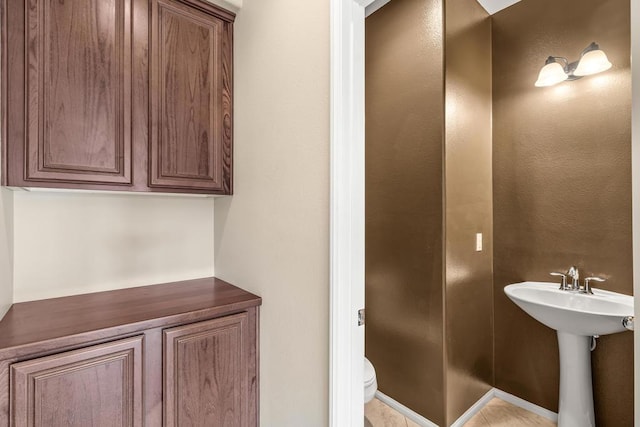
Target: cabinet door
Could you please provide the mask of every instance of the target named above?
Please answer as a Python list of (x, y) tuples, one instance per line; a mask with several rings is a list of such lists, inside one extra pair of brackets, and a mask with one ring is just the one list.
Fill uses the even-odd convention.
[(97, 427), (142, 426), (142, 337), (134, 337), (104, 344), (18, 363), (11, 365), (11, 425), (16, 427), (33, 426)]
[(131, 162), (131, 56), (132, 52), (131, 37), (132, 0), (26, 0), (25, 21), (26, 67), (25, 102), (25, 180), (123, 184), (130, 184), (132, 177)]
[(196, 0), (151, 0), (151, 57), (150, 61), (151, 85), (150, 186), (157, 187), (209, 190), (213, 193), (231, 194), (232, 120), (231, 112), (232, 64), (232, 23), (228, 21), (234, 15), (213, 15), (214, 9)]
[(164, 335), (164, 425), (174, 427), (203, 426), (248, 426), (249, 394), (248, 356), (249, 334), (247, 327), (248, 313), (234, 315), (212, 320), (165, 330)]

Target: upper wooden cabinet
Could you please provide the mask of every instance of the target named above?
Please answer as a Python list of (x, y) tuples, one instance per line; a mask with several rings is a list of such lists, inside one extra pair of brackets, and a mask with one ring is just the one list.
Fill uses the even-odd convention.
[(229, 193), (231, 178), (231, 40), (231, 27), (221, 18), (195, 9), (176, 0), (151, 0), (152, 8), (151, 36), (152, 40), (151, 61), (151, 92), (152, 126), (150, 151), (151, 155), (151, 185), (155, 187), (183, 188), (199, 188)]
[(25, 37), (28, 66), (25, 85), (25, 179), (62, 180), (131, 184), (131, 75), (130, 71), (131, 35), (126, 29), (131, 25), (131, 4), (129, 0), (107, 1), (100, 0), (70, 1), (52, 1), (28, 0), (26, 14)]
[(3, 46), (3, 154), (2, 183), (9, 186), (232, 194), (232, 60), (233, 14), (201, 0), (5, 0)]

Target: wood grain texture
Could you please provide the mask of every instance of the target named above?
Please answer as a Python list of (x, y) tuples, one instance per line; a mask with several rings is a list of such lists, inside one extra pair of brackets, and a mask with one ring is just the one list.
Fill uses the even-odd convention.
[(248, 368), (248, 385), (249, 389), (248, 408), (248, 414), (250, 425), (257, 425), (260, 418), (259, 410), (260, 406), (259, 398), (260, 382), (260, 374), (259, 370), (260, 362), (259, 350), (260, 346), (260, 307), (256, 306), (248, 309), (249, 319), (249, 329)]
[(142, 358), (143, 338), (139, 336), (87, 348), (13, 364), (11, 368), (11, 396), (12, 401), (11, 424), (16, 427), (37, 427), (60, 426), (77, 427), (94, 426), (98, 427), (119, 426), (142, 426)]
[(23, 182), (25, 125), (25, 6), (24, 1), (14, 1), (4, 0), (2, 4), (4, 17), (6, 24), (2, 29), (6, 36), (2, 41), (2, 48), (4, 55), (3, 71), (2, 84), (7, 90), (2, 94), (3, 100), (3, 118), (3, 135), (7, 137), (2, 142), (4, 152), (2, 170), (3, 185), (14, 185)]
[(199, 188), (229, 194), (231, 190), (230, 164), (225, 166), (224, 161), (230, 162), (231, 126), (230, 106), (231, 100), (229, 69), (232, 49), (228, 42), (231, 25), (218, 17), (202, 12), (185, 1), (169, 0), (151, 0), (151, 57), (150, 61), (151, 89), (150, 182), (151, 187)]
[(222, 38), (222, 57), (221, 66), (222, 88), (221, 106), (222, 110), (222, 158), (223, 190), (224, 194), (233, 194), (233, 93), (233, 27), (230, 23), (225, 23)]
[(177, 178), (215, 180), (216, 174), (214, 161), (216, 122), (215, 112), (216, 72), (215, 67), (218, 51), (216, 44), (218, 24), (174, 9), (160, 2), (158, 9), (158, 29), (159, 103), (160, 137), (158, 143), (158, 175), (152, 175), (152, 182), (160, 184), (161, 178)]
[(132, 191), (149, 191), (148, 180), (148, 149), (150, 129), (149, 108), (149, 92), (150, 88), (149, 71), (149, 45), (150, 41), (149, 32), (149, 24), (150, 6), (148, 0), (133, 0), (133, 8), (132, 45), (133, 50), (132, 63), (132, 93), (133, 97), (132, 124), (132, 154), (134, 173)]
[(131, 31), (131, 0), (45, 1), (27, 0), (26, 42), (28, 70), (25, 96), (27, 100), (26, 179), (116, 183), (131, 184)]
[[(182, 380), (177, 390), (190, 390), (192, 394), (183, 402), (190, 414), (179, 425), (229, 425), (258, 426), (259, 305), (262, 299), (214, 277), (180, 282), (15, 304), (0, 323), (0, 426), (19, 425), (39, 425), (30, 421), (27, 414), (34, 413), (43, 421), (40, 425), (142, 425), (156, 427), (163, 425), (166, 369), (172, 365)], [(134, 422), (122, 422), (121, 417), (103, 414), (129, 414), (118, 387), (118, 378), (123, 379), (125, 359), (118, 344), (137, 342), (144, 343), (139, 357), (134, 350), (135, 366), (143, 366), (136, 380), (143, 383), (142, 398), (135, 397)], [(25, 386), (26, 376), (33, 374), (43, 379), (40, 391), (24, 399), (25, 393), (32, 392)], [(165, 332), (182, 345), (177, 347), (170, 364), (164, 356)], [(52, 395), (59, 396), (63, 403), (40, 405), (37, 413), (33, 402)], [(212, 416), (219, 421), (188, 424), (187, 419), (198, 420), (203, 413), (206, 421)], [(10, 394), (9, 373), (14, 372), (14, 389)], [(193, 392), (200, 398), (193, 413)], [(15, 396), (24, 396), (16, 405)]]
[[(202, 0), (173, 1), (174, 6), (188, 14), (221, 23), (216, 28), (216, 62), (208, 69), (214, 71), (216, 90), (210, 90), (215, 122), (214, 134), (208, 133), (213, 150), (201, 138), (168, 153), (177, 160), (162, 163), (171, 167), (175, 164), (178, 177), (167, 176), (167, 182), (153, 185), (149, 144), (153, 136), (151, 115), (158, 110), (151, 97), (155, 92), (152, 75), (153, 52), (158, 40), (151, 35), (152, 4), (147, 0), (104, 0), (51, 2), (39, 0), (4, 0), (2, 4), (2, 34), (2, 84), (7, 90), (2, 92), (2, 184), (17, 187), (41, 187), (96, 190), (218, 194), (232, 194), (232, 40), (234, 14)], [(168, 110), (169, 117), (175, 125), (167, 130), (168, 134), (196, 128), (185, 126), (181, 118)], [(193, 87), (187, 87), (187, 93), (194, 101), (206, 98), (199, 93), (188, 93)], [(203, 169), (215, 176), (215, 182), (209, 176), (203, 180), (199, 174)], [(180, 111), (188, 108), (187, 103), (179, 102)]]
[(163, 371), (163, 334), (161, 328), (154, 328), (144, 332), (144, 358), (143, 362), (144, 370), (144, 425), (150, 427), (158, 427), (162, 425)]
[(45, 353), (64, 346), (72, 346), (125, 334), (130, 334), (149, 329), (199, 321), (225, 314), (242, 311), (261, 304), (261, 298), (216, 278), (205, 278), (164, 284), (14, 304), (0, 323), (0, 360), (37, 353)]
[(6, 145), (7, 137), (7, 127), (8, 123), (7, 116), (7, 74), (8, 70), (7, 59), (7, 43), (8, 39), (7, 22), (7, 15), (6, 0), (0, 3), (0, 114), (0, 184), (4, 185), (7, 181), (6, 163), (7, 155), (7, 149)]
[(248, 325), (248, 313), (244, 313), (166, 330), (164, 334), (164, 425), (168, 427), (191, 426), (249, 426), (248, 416), (249, 390), (247, 363), (249, 342)]
[(9, 426), (10, 396), (10, 367), (12, 363), (16, 362), (15, 358), (7, 360), (0, 360), (0, 426)]

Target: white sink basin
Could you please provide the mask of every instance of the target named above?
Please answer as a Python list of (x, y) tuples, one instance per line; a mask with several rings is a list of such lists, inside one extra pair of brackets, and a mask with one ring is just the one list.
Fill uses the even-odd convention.
[(634, 304), (632, 296), (597, 289), (593, 289), (593, 295), (559, 290), (559, 284), (544, 282), (524, 282), (506, 286), (504, 290), (508, 297), (523, 310), (538, 321), (555, 330), (572, 334), (586, 336), (610, 334), (625, 331), (622, 322), (623, 318), (634, 315)]
[(610, 334), (624, 331), (623, 319), (634, 314), (634, 297), (593, 288), (593, 294), (581, 294), (574, 291), (560, 291), (558, 283), (538, 282), (524, 282), (506, 286), (504, 290), (508, 297), (523, 310), (538, 321), (557, 331), (560, 363), (560, 382), (558, 426), (565, 427), (595, 427), (595, 422), (591, 370), (591, 356), (592, 336)]

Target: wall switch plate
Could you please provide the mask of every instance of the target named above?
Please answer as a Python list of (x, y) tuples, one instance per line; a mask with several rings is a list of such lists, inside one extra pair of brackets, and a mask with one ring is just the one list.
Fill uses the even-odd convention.
[(476, 233), (476, 250), (477, 252), (481, 252), (483, 248), (483, 237), (482, 233)]

